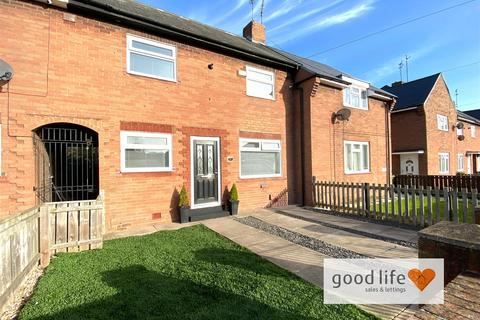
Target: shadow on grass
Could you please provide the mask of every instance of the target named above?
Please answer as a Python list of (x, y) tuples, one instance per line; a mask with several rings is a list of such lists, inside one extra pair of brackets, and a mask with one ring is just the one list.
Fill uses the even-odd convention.
[(252, 256), (251, 252), (243, 252), (236, 250), (231, 250), (219, 248), (209, 248), (195, 251), (195, 257), (200, 260), (214, 264), (221, 264), (235, 268), (239, 268), (259, 274), (265, 274), (271, 276), (283, 277), (290, 278), (291, 276), (288, 272), (275, 266), (270, 264), (262, 263), (263, 259), (257, 256)]
[(117, 293), (110, 298), (84, 304), (58, 312), (34, 318), (35, 319), (55, 320), (66, 319), (72, 320), (83, 319), (291, 319), (306, 320), (311, 318), (273, 308), (260, 302), (238, 295), (221, 291), (216, 288), (209, 287), (189, 281), (172, 278), (149, 270), (139, 264), (130, 267), (102, 273), (103, 279), (108, 285), (117, 289)]

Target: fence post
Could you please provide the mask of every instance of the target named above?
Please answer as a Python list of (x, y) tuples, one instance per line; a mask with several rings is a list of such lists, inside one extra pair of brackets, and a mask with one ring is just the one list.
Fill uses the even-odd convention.
[(363, 186), (363, 195), (364, 207), (365, 213), (364, 211), (365, 216), (369, 217), (370, 215), (370, 187), (369, 183), (364, 183)]
[(41, 267), (46, 268), (49, 264), (50, 260), (49, 235), (49, 228), (50, 224), (49, 219), (49, 209), (47, 205), (43, 205), (40, 207), (39, 222), (39, 239), (40, 261)]
[(475, 224), (480, 225), (480, 207), (476, 207), (474, 213), (474, 220), (475, 220), (474, 222)]

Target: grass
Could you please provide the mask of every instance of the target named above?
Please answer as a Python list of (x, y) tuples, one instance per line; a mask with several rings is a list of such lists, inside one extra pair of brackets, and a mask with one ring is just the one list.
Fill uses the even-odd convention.
[(40, 280), (32, 297), (21, 311), (20, 319), (223, 319), (371, 319), (375, 318), (352, 305), (324, 305), (322, 290), (256, 255), (202, 226), (196, 226), (175, 231), (165, 231), (146, 236), (106, 241), (103, 249), (78, 253), (59, 254), (51, 263)]
[[(434, 222), (442, 220), (449, 220), (445, 212), (445, 199), (441, 197), (438, 204), (439, 206), (439, 215), (437, 212), (437, 202), (435, 198), (432, 198), (432, 218)], [(466, 216), (467, 223), (474, 223), (474, 211), (473, 206), (471, 201), (468, 201)], [(464, 213), (463, 206), (463, 201), (459, 199), (457, 208), (458, 216), (458, 221), (463, 222)], [(407, 216), (406, 203), (405, 199), (401, 199), (401, 214), (404, 218)], [(425, 196), (423, 205), (425, 221), (428, 223), (428, 213), (427, 200)], [(409, 203), (408, 217), (411, 219), (414, 213), (413, 210), (413, 200), (409, 198), (408, 205)], [(415, 208), (416, 208), (417, 221), (420, 222), (420, 202), (417, 196)], [(377, 202), (376, 209), (378, 215), (380, 211), (384, 214), (386, 213), (386, 207), (384, 203), (380, 206)], [(398, 200), (394, 200), (394, 204), (396, 215), (398, 215), (399, 207)], [(389, 213), (390, 215), (392, 213), (391, 202), (388, 207)]]

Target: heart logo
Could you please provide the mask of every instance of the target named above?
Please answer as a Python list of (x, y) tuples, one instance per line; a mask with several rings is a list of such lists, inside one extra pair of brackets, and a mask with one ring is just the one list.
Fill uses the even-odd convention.
[(432, 269), (425, 269), (422, 271), (418, 269), (412, 269), (408, 271), (408, 276), (412, 282), (416, 285), (419, 290), (423, 291), (432, 281), (435, 278), (436, 274)]

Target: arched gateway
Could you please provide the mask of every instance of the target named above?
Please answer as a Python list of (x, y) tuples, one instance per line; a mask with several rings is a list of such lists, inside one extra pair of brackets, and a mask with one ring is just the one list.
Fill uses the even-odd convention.
[(36, 175), (35, 190), (38, 202), (54, 202), (96, 199), (99, 193), (99, 186), (98, 135), (95, 131), (79, 125), (67, 123), (54, 123), (37, 128), (33, 133), (35, 156), (35, 169)]

